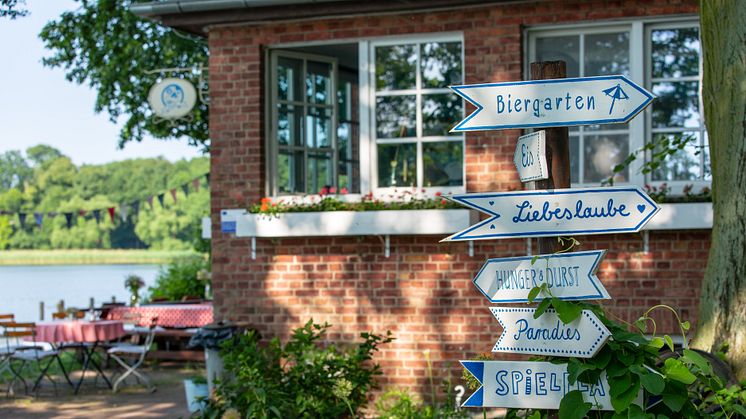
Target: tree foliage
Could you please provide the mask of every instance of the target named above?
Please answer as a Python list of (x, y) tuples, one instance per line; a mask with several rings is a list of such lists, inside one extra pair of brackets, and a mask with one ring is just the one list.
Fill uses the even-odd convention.
[[(15, 248), (31, 249), (116, 248), (191, 249), (197, 239), (201, 218), (209, 213), (209, 193), (203, 181), (200, 191), (195, 191), (190, 182), (210, 171), (207, 158), (198, 158), (172, 163), (162, 158), (138, 159), (115, 162), (102, 165), (85, 165), (78, 167), (53, 147), (42, 145), (29, 148), (25, 154), (14, 150), (0, 154), (0, 209), (5, 215), (0, 214), (0, 249)], [(168, 192), (164, 198), (165, 208), (161, 207), (156, 197), (151, 208), (147, 201), (148, 197), (167, 192), (174, 187), (178, 190), (176, 203)], [(121, 217), (119, 204), (129, 204), (131, 213), (123, 221)], [(106, 209), (114, 206), (116, 213), (116, 223), (112, 223)], [(71, 213), (75, 216), (69, 229), (64, 213)], [(130, 205), (139, 202), (139, 211), (135, 215)], [(187, 196), (180, 187), (185, 184), (190, 185)], [(41, 226), (36, 223), (36, 215), (43, 216)], [(92, 210), (100, 210), (98, 223)], [(18, 213), (25, 213), (24, 223)]]
[(5, 17), (12, 19), (19, 17), (26, 16), (29, 12), (25, 9), (18, 6), (25, 4), (25, 0), (0, 0), (0, 18)]
[[(184, 120), (176, 124), (153, 118), (147, 103), (148, 90), (162, 77), (168, 76), (188, 79), (196, 84), (198, 80), (196, 69), (207, 64), (208, 49), (204, 40), (187, 36), (138, 17), (129, 11), (130, 0), (77, 0), (81, 6), (76, 10), (63, 13), (60, 18), (46, 24), (40, 35), (51, 55), (43, 59), (44, 66), (65, 68), (67, 80), (80, 84), (86, 84), (98, 91), (95, 106), (95, 112), (107, 111), (113, 123), (121, 116), (125, 119), (119, 138), (120, 147), (128, 141), (141, 141), (147, 134), (160, 139), (174, 139), (187, 138), (190, 144), (208, 148), (208, 106), (200, 101), (193, 111), (191, 120)], [(188, 68), (194, 71), (167, 73), (151, 73), (151, 71), (165, 68)]]

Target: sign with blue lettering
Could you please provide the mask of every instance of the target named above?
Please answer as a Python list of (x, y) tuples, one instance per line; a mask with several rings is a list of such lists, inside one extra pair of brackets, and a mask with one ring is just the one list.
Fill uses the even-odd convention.
[[(591, 300), (611, 298), (596, 275), (598, 267), (606, 252), (604, 249), (578, 252), (494, 259), (488, 260), (473, 280), (474, 285), (491, 303), (528, 303), (528, 295), (532, 288), (546, 284), (553, 297), (563, 300)], [(535, 301), (545, 298), (540, 294)]]
[(490, 215), (490, 217), (466, 229), (449, 236), (441, 241), (455, 241), (567, 235), (578, 235), (628, 233), (640, 231), (644, 226), (661, 208), (638, 186), (618, 187), (565, 189), (463, 194), (449, 197), (454, 201)]
[[(573, 385), (569, 383), (567, 364), (553, 364), (549, 362), (514, 361), (471, 361), (461, 360), (462, 366), (482, 384), (462, 405), (462, 407), (496, 407), (515, 408), (558, 409), (563, 396), (570, 391), (580, 390), (585, 401), (594, 404), (594, 409), (603, 410), (614, 410), (611, 401), (606, 373), (602, 372), (597, 383), (588, 384), (577, 381)], [(642, 407), (642, 391), (635, 402)]]
[(535, 181), (549, 178), (549, 170), (546, 159), (545, 152), (545, 131), (540, 131), (519, 137), (517, 143), (514, 155), (514, 162), (518, 172), (521, 182)]
[(452, 132), (522, 128), (552, 127), (618, 123), (626, 123), (650, 104), (654, 97), (651, 93), (621, 75), (540, 80), (453, 86), (452, 90), (478, 108), (453, 128)]
[(566, 357), (591, 358), (603, 346), (610, 335), (609, 331), (598, 318), (589, 310), (583, 310), (581, 316), (572, 322), (564, 324), (553, 309), (548, 309), (538, 319), (534, 319), (535, 308), (490, 307), (492, 313), (504, 329), (502, 334), (491, 352), (495, 352), (546, 355)]

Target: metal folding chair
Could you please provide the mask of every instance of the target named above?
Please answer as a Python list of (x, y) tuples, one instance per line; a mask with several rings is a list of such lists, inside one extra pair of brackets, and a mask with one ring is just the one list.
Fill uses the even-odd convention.
[(9, 366), (10, 358), (14, 351), (11, 347), (9, 338), (5, 337), (5, 324), (14, 321), (14, 314), (0, 314), (0, 338), (4, 338), (2, 339), (5, 340), (4, 344), (0, 345), (0, 380), (6, 372), (10, 372)]
[[(56, 360), (60, 367), (67, 382), (72, 386), (72, 382), (69, 377), (59, 356), (59, 351), (55, 349), (46, 349), (37, 343), (36, 338), (36, 327), (35, 323), (5, 322), (3, 326), (5, 330), (4, 335), (7, 340), (7, 347), (9, 351), (12, 347), (12, 353), (9, 360), (8, 367), (13, 376), (8, 388), (8, 395), (12, 394), (14, 385), (16, 381), (20, 380), (24, 387), (25, 393), (28, 393), (28, 386), (23, 376), (24, 370), (29, 363), (36, 363), (40, 371), (39, 375), (35, 381), (31, 391), (36, 392), (44, 376), (53, 384), (55, 395), (57, 394), (57, 388), (56, 383), (48, 373), (50, 367)], [(21, 341), (21, 339), (31, 337), (33, 343), (29, 345)], [(13, 361), (17, 361), (20, 365), (17, 370), (13, 365)], [(15, 341), (13, 345), (10, 344), (11, 339)], [(43, 360), (48, 360), (45, 365)]]
[(136, 370), (144, 363), (146, 357), (149, 352), (154, 340), (157, 323), (157, 317), (152, 319), (146, 339), (142, 345), (123, 343), (115, 344), (107, 350), (107, 355), (116, 361), (125, 371), (115, 380), (113, 387), (113, 392), (116, 393), (123, 382), (131, 375), (135, 377), (139, 383), (141, 379), (151, 392), (157, 390), (148, 376)]

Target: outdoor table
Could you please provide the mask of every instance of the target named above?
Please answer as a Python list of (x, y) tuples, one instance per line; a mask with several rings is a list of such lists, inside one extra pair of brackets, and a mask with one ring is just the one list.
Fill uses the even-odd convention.
[(66, 321), (40, 322), (36, 324), (36, 342), (48, 342), (54, 344), (62, 344), (79, 343), (84, 356), (82, 375), (75, 387), (75, 394), (78, 393), (86, 372), (91, 364), (111, 390), (112, 385), (99, 365), (92, 356), (95, 350), (101, 342), (111, 341), (126, 336), (122, 321), (112, 320), (90, 321), (74, 320)]
[(110, 309), (107, 318), (113, 320), (120, 320), (129, 317), (133, 317), (138, 318), (137, 325), (146, 327), (151, 325), (151, 319), (157, 318), (157, 325), (166, 328), (194, 328), (204, 326), (213, 322), (213, 308), (211, 303), (205, 304), (159, 304), (147, 305), (136, 307), (114, 307)]

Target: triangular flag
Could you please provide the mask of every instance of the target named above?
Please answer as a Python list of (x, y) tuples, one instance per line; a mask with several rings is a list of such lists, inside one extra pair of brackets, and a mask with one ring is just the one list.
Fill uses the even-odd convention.
[(57, 216), (58, 214), (57, 212), (53, 211), (49, 212), (48, 211), (47, 215), (49, 218), (53, 218)]
[(44, 215), (43, 213), (35, 212), (34, 215), (35, 220), (38, 227), (40, 227), (42, 226), (42, 222)]
[(68, 229), (72, 227), (73, 213), (71, 212), (65, 212), (64, 215), (66, 220), (66, 224)]
[(165, 193), (161, 193), (157, 195), (157, 198), (161, 206), (161, 208), (165, 208), (164, 201), (164, 199)]
[(25, 227), (25, 222), (27, 214), (25, 213), (18, 213), (18, 217), (19, 217), (20, 224), (22, 228)]
[(120, 213), (120, 217), (122, 221), (122, 222), (126, 222), (127, 218), (128, 212), (127, 204), (120, 204), (119, 209)]
[(108, 207), (107, 210), (110, 217), (112, 223), (116, 222), (115, 221), (115, 207)]
[(188, 198), (189, 192), (189, 184), (187, 183), (188, 184), (184, 184), (181, 186), (183, 193), (184, 191), (185, 196), (187, 196)]
[(198, 178), (196, 178), (192, 180), (192, 185), (194, 189), (195, 192), (199, 192), (200, 186), (200, 179)]
[(205, 176), (206, 183), (209, 188), (210, 180), (210, 173), (206, 173)]
[(84, 217), (87, 213), (87, 211), (85, 210), (79, 210), (78, 213), (79, 216)]
[(0, 216), (5, 215), (8, 213), (4, 210), (0, 210)]
[(174, 203), (177, 203), (177, 190), (174, 188), (169, 191), (173, 199)]
[(100, 222), (100, 215), (101, 217), (100, 209), (94, 209), (92, 212), (97, 224), (101, 223)]
[(139, 213), (140, 206), (140, 202), (139, 201), (135, 201), (131, 203), (132, 212), (133, 216), (137, 216)]
[(148, 204), (151, 211), (153, 210), (153, 196), (149, 196), (147, 199)]

